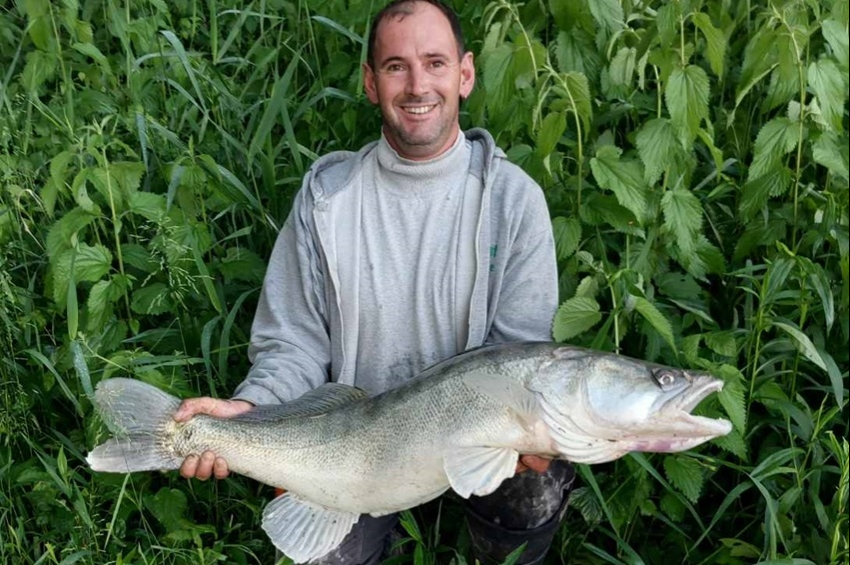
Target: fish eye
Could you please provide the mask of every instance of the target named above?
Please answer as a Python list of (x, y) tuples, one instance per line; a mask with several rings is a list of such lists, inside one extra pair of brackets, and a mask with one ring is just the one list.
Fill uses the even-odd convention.
[(676, 374), (668, 369), (656, 369), (652, 371), (653, 377), (659, 385), (663, 388), (671, 386), (676, 382), (677, 378)]

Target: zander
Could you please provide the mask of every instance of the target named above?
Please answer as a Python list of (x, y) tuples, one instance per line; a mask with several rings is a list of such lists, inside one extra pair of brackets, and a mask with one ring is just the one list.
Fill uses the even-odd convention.
[(181, 400), (137, 380), (114, 378), (100, 382), (95, 393), (96, 406), (115, 437), (96, 447), (86, 459), (94, 471), (125, 472), (178, 468), (187, 455), (212, 450), (227, 460), (230, 470), (287, 491), (266, 506), (262, 526), (278, 549), (298, 563), (316, 559), (337, 547), (361, 514), (382, 515), (410, 508), (433, 499), (450, 488), (464, 497), (489, 494), (514, 474), (519, 454), (535, 454), (591, 464), (614, 460), (631, 451), (672, 452), (685, 450), (732, 431), (729, 421), (690, 415), (690, 411), (710, 393), (720, 390), (723, 382), (708, 375), (648, 363), (614, 354), (551, 343), (515, 343), (479, 348), (437, 364), (402, 386), (374, 397), (346, 385), (329, 383), (285, 405), (260, 406), (231, 420), (200, 415), (182, 424), (171, 419)]

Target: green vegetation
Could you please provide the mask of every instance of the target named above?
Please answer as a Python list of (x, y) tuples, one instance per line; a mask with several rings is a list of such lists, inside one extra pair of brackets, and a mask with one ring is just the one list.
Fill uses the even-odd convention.
[[(715, 372), (727, 382), (724, 392), (700, 409), (731, 418), (734, 434), (682, 455), (631, 455), (615, 463), (580, 469), (581, 483), (551, 562), (644, 563), (840, 565), (848, 563), (848, 416), (850, 220), (848, 146), (848, 0), (646, 0), (532, 0), (525, 2), (457, 1), (476, 60), (479, 84), (464, 109), (463, 124), (487, 126), (507, 153), (545, 188), (557, 237), (563, 297), (553, 328), (556, 339)], [(259, 511), (271, 492), (240, 477), (217, 483), (186, 482), (174, 474), (94, 475), (85, 467), (84, 454), (104, 432), (88, 401), (95, 383), (114, 374), (131, 375), (182, 395), (227, 395), (247, 371), (245, 346), (266, 257), (307, 167), (320, 153), (358, 147), (378, 134), (379, 115), (363, 96), (358, 71), (369, 19), (382, 3), (367, 1), (19, 0), (0, 4), (0, 410), (0, 564), (270, 563), (274, 552), (259, 528)], [(470, 558), (456, 505), (450, 500), (407, 515), (409, 558), (418, 564)]]

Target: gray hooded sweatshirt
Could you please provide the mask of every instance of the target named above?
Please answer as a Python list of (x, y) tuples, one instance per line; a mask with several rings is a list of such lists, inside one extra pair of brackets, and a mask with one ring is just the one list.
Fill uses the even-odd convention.
[[(528, 340), (548, 340), (557, 303), (557, 271), (550, 217), (541, 189), (526, 173), (508, 161), (487, 131), (475, 128), (464, 133), (464, 162), (469, 164), (464, 186), (452, 192), (459, 208), (452, 233), (428, 233), (418, 241), (419, 250), (445, 244), (444, 238), (454, 238), (448, 263), (442, 259), (447, 276), (433, 279), (448, 287), (449, 309), (439, 303), (439, 312), (421, 310), (435, 305), (409, 296), (411, 286), (400, 285), (397, 297), (393, 285), (381, 284), (379, 297), (365, 295), (381, 277), (394, 277), (398, 271), (384, 265), (381, 273), (367, 281), (374, 259), (376, 221), (374, 200), (377, 168), (387, 163), (385, 140), (368, 144), (357, 152), (333, 152), (317, 160), (308, 172), (272, 252), (254, 320), (248, 352), (252, 366), (246, 379), (237, 388), (234, 398), (262, 405), (288, 401), (331, 380), (377, 393), (397, 385), (431, 363), (483, 344)], [(401, 343), (407, 335), (393, 330), (373, 331), (374, 320), (384, 319), (419, 336), (414, 347), (427, 353), (397, 360), (404, 368), (394, 371), (387, 336), (398, 335)], [(383, 304), (413, 304), (408, 312), (373, 315)], [(394, 180), (409, 170), (402, 164), (394, 172)], [(374, 343), (375, 336), (381, 336), (382, 343)], [(421, 289), (421, 280), (412, 285)]]

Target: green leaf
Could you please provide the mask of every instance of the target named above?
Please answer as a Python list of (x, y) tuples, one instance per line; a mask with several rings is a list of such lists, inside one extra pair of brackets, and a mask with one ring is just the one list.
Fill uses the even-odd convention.
[(643, 179), (643, 172), (639, 162), (635, 161), (620, 161), (621, 150), (615, 146), (605, 145), (598, 149), (595, 158), (591, 159), (591, 167), (594, 177), (601, 187), (613, 191), (619, 203), (633, 213), (642, 226), (649, 215), (647, 187)]
[(796, 147), (800, 132), (799, 122), (795, 122), (786, 117), (779, 117), (768, 122), (761, 128), (755, 142), (753, 159), (748, 174), (748, 180), (752, 180), (768, 173), (782, 164), (782, 158)]
[(684, 68), (677, 68), (672, 71), (665, 90), (665, 99), (672, 122), (685, 146), (690, 147), (697, 134), (701, 121), (708, 118), (709, 80), (704, 70), (696, 65), (689, 65)]
[(813, 262), (809, 262), (805, 269), (808, 274), (808, 279), (820, 299), (820, 304), (824, 314), (827, 332), (831, 330), (833, 324), (835, 319), (835, 309), (833, 293), (832, 292), (830, 278), (822, 266)]
[(129, 211), (153, 222), (160, 222), (166, 214), (166, 200), (164, 195), (147, 192), (134, 192), (128, 200)]
[(844, 143), (843, 147), (840, 145), (842, 141), (834, 130), (827, 132), (823, 132), (812, 144), (813, 157), (815, 161), (828, 169), (830, 173), (842, 179), (845, 183), (850, 182), (850, 162), (848, 162), (848, 146), (846, 137), (843, 138)]
[(563, 342), (572, 338), (591, 328), (601, 320), (600, 307), (595, 299), (587, 297), (572, 297), (561, 304), (554, 318), (553, 336), (556, 341)]
[(576, 297), (582, 297), (593, 298), (599, 293), (599, 283), (595, 276), (587, 276), (582, 279), (576, 289), (575, 294)]
[(80, 208), (73, 208), (51, 226), (47, 234), (46, 243), (47, 254), (51, 261), (54, 261), (59, 254), (72, 248), (79, 232), (84, 232), (86, 227), (93, 222), (98, 217)]
[(725, 450), (737, 456), (742, 460), (747, 460), (748, 454), (748, 447), (741, 433), (734, 429), (733, 431), (725, 436), (721, 436), (713, 439), (712, 443)]
[(594, 19), (602, 29), (609, 33), (615, 32), (624, 26), (624, 15), (622, 7), (619, 0), (592, 0), (587, 3)]
[(139, 314), (150, 314), (154, 315), (163, 314), (172, 310), (175, 306), (168, 288), (165, 284), (156, 282), (135, 291), (131, 303), (131, 307), (133, 311)]
[[(514, 48), (511, 43), (502, 43), (497, 46), (483, 52), (483, 87), (487, 94), (486, 103), (490, 110), (499, 115), (509, 106), (511, 99), (516, 93), (515, 83), (516, 77), (515, 68), (513, 64)], [(494, 26), (490, 33), (495, 33), (498, 26)]]
[(95, 283), (90, 290), (87, 301), (87, 306), (89, 314), (89, 318), (87, 324), (87, 330), (96, 333), (100, 332), (111, 316), (112, 310), (112, 305), (124, 296), (130, 284), (128, 278), (120, 275), (116, 275), (107, 280), (101, 280)]
[(773, 321), (772, 325), (782, 330), (789, 335), (796, 344), (798, 349), (803, 355), (807, 359), (819, 367), (826, 372), (827, 368), (826, 364), (818, 350), (807, 335), (800, 330), (797, 326), (790, 322)]
[(552, 220), (554, 235), (558, 259), (565, 259), (571, 256), (578, 248), (579, 243), (581, 239), (581, 224), (577, 219), (558, 216)]
[[(79, 325), (79, 312), (77, 290), (76, 283), (72, 274), (67, 283), (66, 302), (66, 313), (68, 332), (68, 338), (72, 340), (76, 339)], [(73, 260), (70, 269), (73, 270)]]
[(832, 19), (827, 19), (821, 23), (822, 34), (830, 46), (834, 55), (843, 69), (846, 77), (848, 69), (848, 51), (850, 51), (848, 35), (848, 27)]
[(722, 77), (723, 73), (725, 51), (727, 44), (726, 39), (722, 32), (713, 25), (710, 17), (706, 14), (701, 12), (693, 15), (693, 21), (696, 26), (702, 33), (706, 41), (706, 54), (712, 70), (718, 77)]
[(67, 263), (67, 268), (77, 282), (84, 281), (91, 282), (95, 282), (99, 280), (111, 270), (112, 253), (105, 246), (98, 244), (91, 246), (81, 242), (76, 249), (64, 254), (60, 257), (59, 261)]
[(735, 105), (736, 109), (751, 89), (770, 73), (777, 64), (776, 46), (778, 35), (776, 31), (763, 26), (748, 43), (745, 52), (741, 75), (737, 83)]
[(161, 30), (160, 32), (172, 46), (175, 54), (182, 65), (192, 85), (197, 97), (197, 102), (206, 114), (207, 110), (205, 100), (193, 68), (184, 47), (175, 33), (170, 30)]
[(202, 256), (202, 252), (200, 248), (201, 242), (193, 238), (191, 247), (196, 266), (200, 275), (200, 277), (212, 305), (220, 315), (222, 312), (222, 306), (208, 270)]
[(690, 254), (696, 251), (697, 238), (702, 229), (703, 209), (700, 201), (690, 190), (683, 188), (678, 188), (667, 191), (662, 198), (661, 205), (665, 219), (664, 224), (674, 237), (674, 242), (679, 248), (683, 254)]
[(682, 147), (669, 120), (662, 118), (647, 120), (635, 136), (635, 143), (645, 168), (645, 181), (650, 186), (659, 180), (666, 169), (672, 165), (678, 153), (682, 153)]
[(543, 120), (538, 131), (537, 140), (536, 152), (539, 156), (544, 157), (552, 153), (566, 128), (566, 120), (565, 115), (561, 112), (550, 112)]
[(637, 50), (633, 47), (621, 47), (612, 59), (609, 68), (609, 77), (612, 85), (632, 87), (632, 80), (635, 72), (636, 56)]
[(724, 364), (719, 367), (718, 374), (724, 382), (723, 388), (718, 394), (718, 400), (738, 433), (743, 434), (746, 432), (747, 420), (747, 410), (745, 396), (744, 377), (738, 368), (731, 365)]
[(808, 68), (807, 77), (809, 85), (814, 90), (824, 119), (831, 128), (837, 131), (843, 131), (842, 124), (845, 107), (844, 103), (847, 96), (847, 86), (845, 78), (834, 61), (827, 58), (823, 58), (818, 61), (811, 63)]
[(719, 274), (725, 272), (725, 261), (723, 253), (703, 235), (699, 233), (696, 243), (696, 253), (687, 255), (676, 253), (677, 260), (685, 267), (689, 274), (698, 279), (704, 279), (708, 273)]
[(793, 180), (791, 170), (785, 166), (777, 166), (766, 174), (746, 183), (743, 187), (739, 204), (739, 211), (741, 218), (746, 219), (751, 218), (764, 207), (771, 196), (776, 196), (786, 193)]
[(668, 318), (652, 303), (643, 297), (632, 295), (635, 310), (647, 321), (651, 324), (653, 328), (657, 331), (671, 348), (675, 351), (677, 350), (671, 324)]
[(736, 340), (732, 332), (728, 331), (716, 331), (705, 334), (705, 341), (707, 346), (715, 352), (725, 357), (736, 358), (738, 352)]
[(180, 490), (163, 487), (154, 496), (148, 495), (144, 498), (145, 505), (150, 511), (165, 528), (167, 532), (173, 532), (182, 528), (187, 521), (184, 516), (188, 507), (186, 495)]
[(254, 252), (242, 247), (229, 247), (218, 265), (217, 270), (225, 276), (225, 283), (234, 280), (241, 280), (261, 284), (266, 268), (266, 261)]
[(36, 50), (26, 53), (26, 63), (24, 67), (21, 81), (29, 93), (35, 93), (45, 82), (55, 79), (59, 67), (60, 59), (52, 53)]
[(633, 213), (619, 204), (615, 196), (605, 194), (599, 191), (594, 191), (584, 200), (582, 206), (579, 210), (579, 215), (582, 221), (593, 226), (608, 225), (623, 233), (636, 236), (645, 239), (645, 231), (638, 226), (638, 222)]
[(687, 274), (679, 272), (667, 272), (657, 276), (655, 280), (658, 290), (663, 295), (677, 299), (692, 300), (696, 299), (700, 296), (701, 292), (700, 286), (693, 277)]
[(692, 458), (687, 456), (679, 455), (672, 455), (664, 457), (664, 465), (665, 473), (670, 483), (680, 491), (691, 503), (696, 503), (703, 489), (705, 476), (703, 466)]
[(600, 54), (596, 49), (592, 37), (583, 30), (577, 27), (573, 27), (568, 31), (559, 32), (555, 47), (555, 55), (560, 72), (569, 74), (578, 73), (585, 75), (593, 84), (597, 80), (602, 66), (602, 60)]
[(105, 74), (110, 75), (113, 73), (107, 59), (101, 51), (93, 43), (82, 43), (78, 42), (71, 45), (71, 47), (78, 52), (94, 60), (101, 68)]
[(577, 72), (570, 72), (561, 75), (562, 82), (554, 89), (559, 95), (566, 105), (566, 109), (576, 114), (582, 122), (585, 130), (585, 137), (590, 129), (593, 116), (589, 86), (587, 77), (583, 73)]
[(680, 22), (682, 15), (682, 7), (680, 2), (669, 2), (661, 5), (658, 9), (656, 17), (656, 24), (658, 31), (660, 42), (663, 47), (671, 47), (678, 36), (679, 32)]

